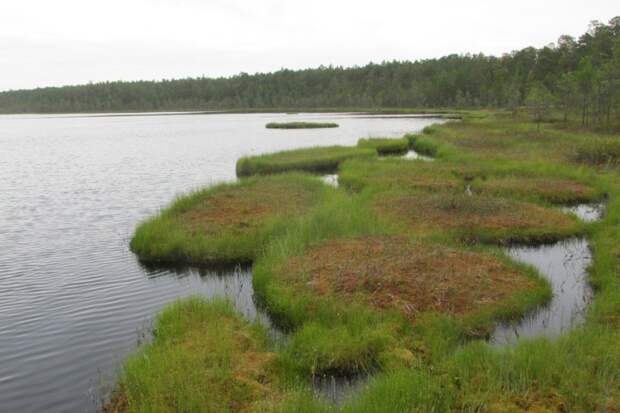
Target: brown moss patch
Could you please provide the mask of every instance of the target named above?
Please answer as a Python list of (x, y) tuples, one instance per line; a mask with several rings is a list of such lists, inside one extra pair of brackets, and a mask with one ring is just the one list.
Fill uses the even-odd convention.
[(520, 241), (527, 242), (548, 241), (574, 234), (577, 230), (577, 224), (573, 218), (556, 210), (528, 203), (487, 196), (447, 193), (425, 194), (421, 193), (413, 194), (394, 193), (396, 194), (379, 194), (374, 202), (375, 209), (380, 213), (405, 224), (418, 233), (426, 233), (441, 230), (457, 234), (459, 238), (469, 241), (498, 242), (502, 243)]
[(561, 204), (570, 203), (588, 202), (600, 197), (600, 195), (596, 189), (584, 184), (570, 179), (552, 178), (506, 178), (504, 179), (490, 179), (483, 183), (480, 188), (481, 191), (508, 196), (513, 196), (521, 198), (537, 198), (548, 202)]
[(263, 224), (267, 220), (278, 215), (299, 213), (308, 205), (312, 203), (314, 197), (312, 192), (300, 185), (295, 185), (288, 181), (266, 180), (259, 179), (249, 185), (224, 187), (210, 194), (187, 211), (177, 216), (189, 233), (202, 233), (210, 235), (217, 235), (223, 231), (248, 232)]
[(329, 241), (310, 249), (302, 256), (290, 260), (281, 271), (288, 276), (291, 282), (299, 282), (321, 295), (332, 295), (345, 302), (364, 302), (377, 309), (396, 309), (413, 320), (419, 312), (433, 311), (458, 315), (463, 315), (500, 302), (518, 291), (535, 287), (533, 281), (493, 256), (432, 245), (416, 243), (401, 237), (365, 237)]

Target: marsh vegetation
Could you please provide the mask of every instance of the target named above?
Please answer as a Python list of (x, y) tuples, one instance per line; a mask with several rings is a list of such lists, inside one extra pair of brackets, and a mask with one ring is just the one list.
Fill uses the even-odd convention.
[[(534, 409), (553, 411), (614, 411), (619, 395), (620, 354), (616, 349), (619, 307), (617, 229), (620, 212), (615, 164), (595, 162), (575, 156), (574, 147), (597, 146), (601, 137), (591, 132), (583, 137), (549, 122), (541, 125), (495, 113), (478, 112), (460, 122), (426, 129), (422, 135), (408, 135), (397, 143), (437, 157), (433, 163), (395, 158), (377, 159), (377, 146), (394, 142), (373, 141), (339, 151), (371, 149), (362, 156), (341, 160), (335, 165), (341, 189), (327, 188), (315, 205), (286, 216), (253, 259), (255, 293), (275, 324), (289, 335), (286, 344), (275, 349), (265, 374), (269, 383), (287, 383), (283, 397), (263, 411), (374, 412), (431, 411), (528, 411)], [(533, 246), (576, 237), (589, 237), (594, 248), (589, 279), (597, 294), (584, 320), (585, 324), (551, 341), (545, 338), (515, 339), (509, 347), (499, 348), (485, 342), (500, 321), (518, 323), (523, 316), (550, 301), (557, 287), (533, 268), (513, 260), (517, 254), (497, 247), (516, 244)], [(310, 378), (321, 374), (356, 375), (370, 373), (374, 376), (339, 407), (311, 397)], [(586, 222), (562, 210), (559, 206), (604, 200), (609, 202), (602, 222)], [(263, 157), (287, 157), (285, 170), (308, 167), (308, 157), (323, 153), (319, 148)], [(286, 180), (313, 180), (321, 185), (320, 179), (294, 174)], [(257, 182), (275, 177), (256, 177)]]

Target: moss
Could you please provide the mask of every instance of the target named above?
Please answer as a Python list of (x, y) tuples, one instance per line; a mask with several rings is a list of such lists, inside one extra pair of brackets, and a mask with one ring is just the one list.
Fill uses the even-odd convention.
[(373, 149), (351, 147), (335, 146), (330, 147), (318, 147), (287, 151), (279, 152), (271, 154), (249, 157), (245, 157), (238, 160), (236, 167), (237, 176), (261, 175), (280, 173), (288, 171), (301, 171), (324, 174), (336, 172), (340, 164), (345, 160), (357, 158), (371, 158), (377, 155)]
[(468, 243), (477, 242), (507, 244), (514, 243), (537, 243), (554, 241), (584, 232), (583, 225), (575, 218), (556, 209), (547, 208), (530, 203), (482, 195), (469, 195), (465, 193), (441, 192), (430, 194), (393, 191), (388, 193), (380, 192), (374, 194), (374, 203), (376, 210), (405, 226), (411, 232), (419, 236), (425, 234), (447, 233), (459, 240)]
[(475, 191), (501, 196), (522, 199), (527, 199), (547, 203), (563, 205), (567, 205), (597, 201), (603, 198), (604, 194), (601, 190), (572, 179), (553, 177), (539, 177), (535, 178), (527, 177), (518, 177), (508, 177), (492, 178), (478, 183), (474, 188)]
[(331, 240), (310, 248), (302, 256), (293, 258), (278, 268), (276, 277), (282, 282), (302, 288), (308, 288), (318, 295), (335, 297), (337, 301), (347, 303), (363, 301), (366, 305), (379, 310), (394, 309), (413, 321), (421, 313), (430, 311), (458, 315), (464, 315), (479, 311), (481, 307), (497, 305), (517, 291), (536, 287), (535, 283), (515, 269), (507, 266), (493, 256), (415, 242), (399, 237), (363, 237)]

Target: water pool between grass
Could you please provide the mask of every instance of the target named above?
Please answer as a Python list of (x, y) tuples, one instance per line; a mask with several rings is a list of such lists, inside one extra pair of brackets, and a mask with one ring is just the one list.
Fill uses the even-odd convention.
[[(553, 295), (551, 302), (544, 306), (533, 311), (515, 323), (501, 323), (492, 334), (489, 341), (495, 345), (511, 345), (521, 338), (546, 337), (555, 337), (583, 323), (587, 308), (593, 297), (593, 290), (589, 284), (587, 271), (592, 261), (592, 255), (587, 238), (572, 238), (549, 245), (531, 246), (515, 246), (507, 249), (507, 253), (512, 259), (531, 265), (543, 275), (551, 284)], [(563, 211), (573, 213), (586, 222), (593, 222), (601, 219), (604, 212), (604, 204), (583, 204), (575, 206), (562, 208)]]

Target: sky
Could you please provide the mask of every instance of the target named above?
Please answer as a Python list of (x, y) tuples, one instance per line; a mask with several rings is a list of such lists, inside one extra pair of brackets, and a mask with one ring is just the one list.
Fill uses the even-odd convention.
[(482, 53), (496, 55), (530, 46), (540, 47), (556, 40), (562, 34), (578, 36), (585, 32), (591, 20), (608, 21), (620, 13), (619, 0), (523, 0), (513, 1), (483, 0), (389, 0), (373, 1), (355, 0), (105, 0), (0, 0), (0, 91), (5, 90), (116, 80), (153, 80), (202, 76), (215, 77), (245, 73), (268, 72), (283, 68), (298, 69), (323, 65), (352, 66), (387, 60), (413, 60), (438, 57), (454, 53)]

